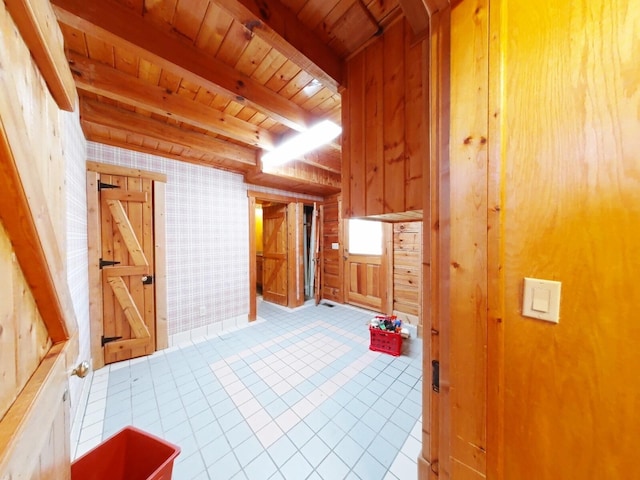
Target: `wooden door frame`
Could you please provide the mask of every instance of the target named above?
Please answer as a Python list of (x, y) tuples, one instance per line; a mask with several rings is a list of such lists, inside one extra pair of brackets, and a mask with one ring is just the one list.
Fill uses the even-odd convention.
[[(255, 209), (258, 201), (279, 203), (287, 205), (287, 232), (288, 239), (287, 243), (288, 265), (288, 308), (294, 308), (304, 304), (304, 271), (302, 250), (304, 239), (302, 225), (304, 209), (304, 205), (313, 205), (313, 201), (296, 197), (280, 195), (248, 190), (249, 246), (249, 306), (248, 321), (255, 321), (257, 317), (256, 270), (256, 252)], [(294, 264), (297, 268), (290, 268)], [(301, 254), (296, 255), (297, 251)]]
[[(479, 3), (464, 6), (486, 16), (482, 21), (489, 24), (488, 30), (475, 29), (476, 44), (485, 47), (475, 53), (475, 64), (462, 66), (469, 75), (451, 78), (451, 62), (460, 60), (451, 58), (452, 9), (460, 3), (441, 5), (430, 12), (430, 35), (428, 80), (430, 139), (430, 162), (425, 165), (425, 180), (430, 187), (424, 190), (425, 220), (423, 234), (423, 310), (425, 333), (430, 326), (431, 335), (423, 335), (423, 418), (422, 451), (418, 461), (419, 480), (450, 478), (451, 439), (457, 434), (449, 428), (455, 415), (456, 421), (481, 422), (486, 426), (486, 456), (485, 478), (500, 480), (504, 479), (504, 340), (502, 324), (504, 313), (501, 225), (502, 211), (501, 185), (503, 88), (501, 74), (501, 37), (504, 13), (502, 5), (483, 0)], [(449, 396), (451, 358), (458, 356), (462, 346), (460, 339), (464, 332), (454, 331), (451, 311), (453, 303), (452, 292), (465, 298), (473, 298), (470, 287), (484, 290), (487, 311), (479, 313), (480, 321), (486, 324), (486, 358), (484, 368), (486, 376), (486, 407), (471, 414), (465, 411), (465, 418), (442, 405), (452, 402)], [(486, 259), (486, 268), (465, 272), (466, 283), (452, 275), (461, 265), (471, 265), (473, 261), (467, 257), (452, 256), (452, 246), (464, 240), (451, 237), (452, 207), (459, 213), (467, 208), (472, 212), (474, 205), (461, 204), (457, 196), (455, 208), (452, 201), (452, 189), (464, 190), (463, 186), (474, 189), (487, 205), (487, 215), (473, 218), (477, 255)], [(457, 144), (450, 148), (450, 142), (464, 140), (463, 130), (480, 136), (487, 155), (486, 168), (470, 182), (468, 174), (459, 165), (469, 163)], [(451, 94), (452, 89), (463, 91), (483, 91), (486, 95), (478, 101), (476, 115), (452, 115)], [(431, 359), (442, 360), (440, 370), (441, 394), (431, 390)], [(467, 15), (469, 23), (478, 21), (473, 15)], [(443, 445), (450, 450), (440, 458)], [(453, 155), (458, 166), (452, 170)], [(458, 134), (451, 137), (454, 127)], [(472, 136), (467, 139), (475, 143)]]
[(262, 296), (264, 301), (288, 307), (290, 298), (290, 270), (289, 265), (292, 249), (295, 253), (296, 248), (290, 248), (290, 243), (289, 208), (287, 204), (275, 203), (270, 202), (262, 205), (263, 256), (262, 261)]
[(113, 175), (150, 179), (153, 183), (154, 255), (154, 268), (156, 351), (168, 348), (167, 300), (166, 279), (166, 231), (165, 208), (165, 185), (168, 177), (163, 173), (144, 171), (139, 169), (110, 165), (92, 161), (87, 161), (87, 196), (88, 248), (89, 281), (90, 347), (94, 370), (104, 367), (104, 350), (101, 344), (101, 338), (103, 334), (102, 301), (102, 278), (99, 267), (100, 255), (100, 204), (98, 188), (98, 179), (100, 174)]

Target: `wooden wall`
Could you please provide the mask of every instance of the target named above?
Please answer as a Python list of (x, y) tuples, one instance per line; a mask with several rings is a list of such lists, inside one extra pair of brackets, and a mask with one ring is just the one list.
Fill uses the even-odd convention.
[[(640, 327), (635, 310), (640, 300), (638, 243), (640, 239), (640, 140), (637, 112), (640, 104), (640, 73), (635, 46), (640, 40), (640, 10), (632, 0), (597, 0), (586, 2), (528, 2), (524, 0), (463, 0), (451, 8), (450, 59), (433, 58), (442, 65), (450, 60), (450, 74), (438, 78), (440, 96), (432, 106), (432, 113), (451, 100), (450, 135), (437, 141), (446, 153), (440, 159), (437, 249), (439, 266), (439, 344), (441, 391), (436, 397), (436, 424), (425, 422), (425, 436), (431, 445), (422, 453), (436, 464), (421, 469), (421, 479), (433, 478), (432, 469), (437, 468), (438, 478), (479, 479), (637, 478), (640, 471), (635, 455), (640, 422), (640, 384), (636, 368), (640, 361)], [(523, 280), (527, 276), (563, 282), (559, 325), (522, 317)], [(425, 402), (424, 418), (430, 417), (435, 404)]]
[[(502, 21), (506, 44), (504, 62), (506, 84), (503, 107), (507, 113), (500, 126), (504, 156), (499, 164), (504, 176), (504, 336), (504, 410), (505, 478), (524, 478), (534, 472), (537, 479), (576, 478), (640, 478), (636, 452), (640, 425), (640, 374), (640, 324), (637, 311), (640, 299), (638, 242), (640, 238), (640, 71), (637, 46), (640, 42), (640, 8), (635, 0), (591, 0), (587, 2), (545, 2), (535, 5), (524, 0), (510, 0)], [(522, 278), (526, 276), (562, 281), (560, 323), (555, 325), (521, 317)], [(497, 72), (492, 72), (491, 81), (497, 81)]]
[[(321, 298), (334, 301), (340, 303), (344, 303), (343, 280), (344, 263), (343, 258), (343, 226), (341, 210), (341, 196), (335, 195), (326, 199), (320, 206), (321, 212), (320, 220), (321, 232)], [(339, 249), (333, 249), (331, 245), (335, 243), (339, 245)]]
[(427, 40), (412, 43), (412, 32), (407, 22), (402, 18), (386, 30), (384, 34), (347, 63), (346, 86), (342, 96), (343, 132), (342, 193), (344, 218), (370, 216), (394, 220), (394, 214), (411, 211), (415, 213), (413, 219), (421, 219), (423, 178), (423, 163), (428, 154), (426, 86)]
[(413, 324), (421, 326), (422, 270), (422, 222), (402, 222), (393, 224), (393, 310), (395, 314)]

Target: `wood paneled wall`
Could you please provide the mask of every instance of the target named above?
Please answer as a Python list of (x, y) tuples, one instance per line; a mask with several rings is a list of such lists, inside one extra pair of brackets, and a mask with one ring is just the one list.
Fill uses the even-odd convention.
[(386, 30), (385, 34), (347, 62), (346, 87), (342, 96), (343, 133), (342, 192), (344, 218), (371, 216), (394, 220), (394, 214), (410, 211), (416, 212), (415, 219), (421, 219), (423, 179), (423, 164), (428, 154), (428, 140), (426, 81), (428, 46), (428, 40), (412, 43), (412, 31), (407, 22), (402, 18)]
[(408, 320), (413, 324), (417, 324), (421, 334), (422, 263), (422, 222), (402, 222), (393, 224), (393, 310), (395, 314)]
[[(341, 210), (341, 196), (337, 195), (328, 198), (320, 205), (321, 249), (321, 298), (334, 301), (340, 303), (344, 303), (343, 280), (344, 276), (343, 245), (343, 226)], [(338, 244), (339, 249), (333, 249), (331, 244)]]
[[(635, 456), (640, 420), (640, 385), (636, 367), (640, 362), (640, 327), (635, 310), (640, 300), (638, 241), (640, 237), (640, 138), (638, 134), (638, 107), (640, 103), (640, 73), (635, 46), (640, 40), (640, 10), (632, 0), (597, 0), (586, 2), (528, 2), (524, 0), (463, 0), (451, 8), (450, 76), (439, 77), (441, 96), (432, 105), (432, 112), (451, 101), (450, 135), (437, 141), (451, 156), (440, 163), (437, 249), (440, 263), (439, 346), (441, 390), (432, 403), (425, 402), (424, 418), (429, 417), (436, 403), (436, 423), (424, 422), (429, 447), (423, 451), (427, 460), (437, 461), (438, 478), (479, 479), (637, 478), (640, 472)], [(560, 323), (553, 324), (521, 316), (524, 276), (562, 281)], [(421, 463), (421, 479), (436, 477)]]
[[(637, 311), (640, 299), (638, 242), (640, 238), (640, 71), (637, 47), (640, 43), (640, 7), (635, 0), (591, 0), (587, 2), (545, 2), (533, 4), (524, 0), (508, 0), (501, 24), (504, 64), (505, 90), (501, 109), (507, 113), (499, 125), (504, 156), (495, 172), (502, 170), (504, 207), (503, 237), (504, 301), (504, 430), (504, 479), (525, 478), (535, 472), (536, 479), (579, 478), (640, 478), (640, 465), (637, 460), (640, 400), (640, 324)], [(520, 316), (523, 276), (562, 281), (560, 321), (557, 326)], [(498, 72), (491, 72), (491, 82), (498, 82)]]

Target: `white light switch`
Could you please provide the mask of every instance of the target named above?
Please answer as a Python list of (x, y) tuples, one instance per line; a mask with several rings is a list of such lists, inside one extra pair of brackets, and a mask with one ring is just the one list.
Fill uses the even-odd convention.
[(533, 290), (532, 309), (538, 312), (548, 313), (550, 308), (550, 292), (548, 289), (539, 287), (534, 287)]
[(561, 294), (561, 282), (529, 278), (524, 278), (524, 290), (522, 314), (525, 316), (555, 323), (559, 323), (560, 292)]
[(339, 248), (339, 243), (334, 243), (336, 242), (332, 243), (332, 249), (334, 250), (338, 250)]

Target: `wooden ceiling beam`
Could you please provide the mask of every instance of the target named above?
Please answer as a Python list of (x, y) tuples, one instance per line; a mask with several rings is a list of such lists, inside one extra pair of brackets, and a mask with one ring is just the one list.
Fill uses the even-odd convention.
[(162, 87), (149, 84), (137, 78), (72, 52), (68, 54), (77, 88), (90, 92), (170, 118), (234, 139), (246, 144), (268, 149), (274, 148), (274, 137), (269, 131), (247, 122), (176, 94)]
[[(187, 130), (126, 110), (89, 99), (83, 98), (81, 102), (81, 120), (89, 123), (135, 134), (157, 141), (167, 142), (182, 148), (204, 152), (235, 163), (252, 166), (256, 166), (256, 151), (249, 148), (238, 145), (201, 133)], [(230, 166), (226, 161), (224, 166)]]
[(328, 155), (321, 152), (313, 152), (305, 155), (300, 161), (305, 163), (327, 171), (339, 174), (341, 173), (341, 159), (339, 155)]
[[(248, 172), (253, 171), (254, 167), (244, 164), (232, 161), (221, 157), (217, 157), (213, 160), (203, 159), (204, 152), (196, 150), (189, 150), (178, 153), (162, 150), (155, 150), (144, 145), (134, 144), (118, 138), (118, 135), (110, 136), (90, 132), (85, 134), (87, 140), (124, 149), (163, 157), (182, 162), (208, 167), (224, 170), (244, 175)], [(102, 124), (95, 124), (90, 121), (81, 120), (84, 131), (88, 131), (95, 127), (102, 127)], [(119, 129), (111, 128), (111, 131), (119, 133), (124, 138), (128, 132)], [(145, 139), (158, 143), (159, 141), (146, 136)], [(174, 145), (168, 140), (163, 143), (169, 145)]]
[(212, 0), (212, 2), (226, 11), (234, 18), (248, 29), (310, 74), (335, 94), (343, 83), (343, 63), (336, 53), (332, 50), (313, 32), (303, 25), (291, 11), (278, 0)]
[(439, 2), (442, 0), (398, 0), (404, 14), (416, 37), (421, 37), (427, 34), (429, 30), (430, 14), (428, 3), (434, 4)]
[(330, 172), (299, 162), (293, 162), (265, 171), (255, 170), (245, 176), (247, 182), (258, 185), (267, 186), (284, 189), (291, 191), (324, 196), (337, 193), (341, 190), (341, 182), (340, 175)]
[(212, 93), (219, 94), (243, 105), (248, 105), (290, 128), (302, 131), (319, 119), (294, 103), (226, 64), (188, 44), (176, 34), (161, 30), (122, 4), (109, 0), (92, 1), (80, 0), (52, 0), (59, 21), (117, 47), (149, 60), (168, 70), (180, 75), (190, 82), (202, 85)]

